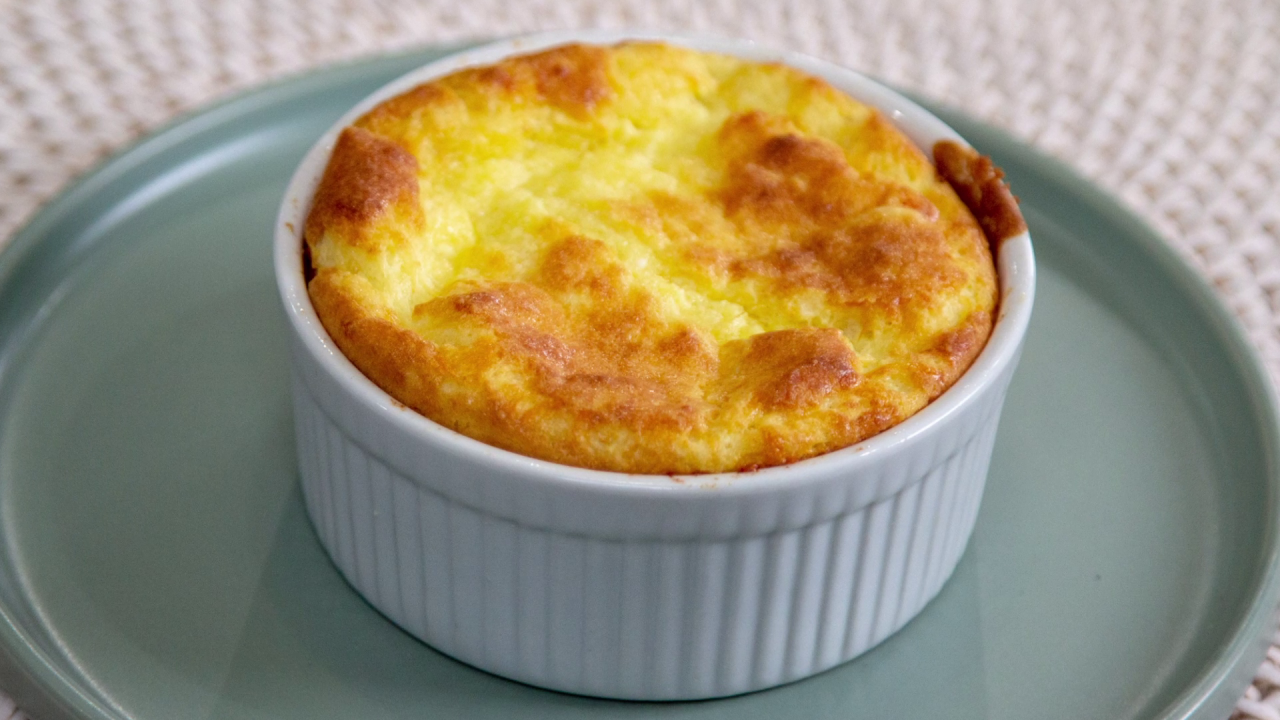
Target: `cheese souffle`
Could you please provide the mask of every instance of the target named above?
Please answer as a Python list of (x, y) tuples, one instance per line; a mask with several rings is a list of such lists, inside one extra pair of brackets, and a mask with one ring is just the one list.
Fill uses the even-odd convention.
[(309, 295), (325, 329), (353, 364), (400, 403), (463, 435), (528, 456), (585, 468), (647, 474), (689, 474), (747, 470), (794, 462), (856, 443), (903, 421), (947, 389), (977, 357), (991, 331), (999, 291), (990, 243), (1022, 223), (996, 169), (960, 145), (937, 148), (939, 161), (980, 215), (987, 231), (921, 150), (874, 110), (798, 70), (653, 43), (569, 45), (445, 76), (383, 102), (339, 133), (304, 227)]

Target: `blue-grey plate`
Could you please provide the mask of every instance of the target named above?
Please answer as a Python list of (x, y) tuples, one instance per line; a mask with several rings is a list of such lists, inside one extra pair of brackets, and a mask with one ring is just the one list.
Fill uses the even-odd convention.
[(363, 602), (328, 563), (307, 521), (298, 492), (288, 395), (287, 329), (274, 286), (270, 250), (274, 213), (288, 176), (305, 149), (342, 111), (385, 81), (440, 54), (430, 50), (322, 71), (250, 93), (174, 124), (108, 162), (47, 206), (0, 256), (0, 683), (38, 720), (65, 718), (506, 718), (510, 717), (857, 718), (1225, 718), (1263, 655), (1277, 599), (1277, 424), (1268, 383), (1238, 329), (1207, 287), (1144, 224), (1069, 171), (988, 127), (946, 110), (939, 113), (1005, 168), (1029, 218), (1041, 266), (1036, 312), (1020, 370), (1010, 391), (977, 530), (956, 575), (918, 619), (870, 654), (827, 673), (780, 689), (721, 701), (656, 705), (599, 701), (535, 690), (461, 666), (411, 639)]

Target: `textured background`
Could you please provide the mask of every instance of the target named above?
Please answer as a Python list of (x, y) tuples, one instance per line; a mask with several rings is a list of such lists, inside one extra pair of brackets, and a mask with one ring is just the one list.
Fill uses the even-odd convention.
[[(1070, 164), (1140, 213), (1210, 280), (1240, 319), (1274, 376), (1280, 380), (1280, 2), (1265, 0), (802, 0), (791, 3), (752, 3), (745, 0), (627, 0), (444, 0), (394, 4), (372, 0), (233, 0), (198, 2), (147, 0), (0, 0), (0, 245), (66, 183), (155, 126), (237, 90), (320, 65), (389, 50), (553, 28), (594, 26), (663, 29), (739, 36), (827, 58), (947, 103), (994, 124)], [(1240, 700), (1236, 717), (1280, 720), (1280, 648), (1273, 646), (1247, 695)], [(0, 694), (0, 720), (21, 715)]]

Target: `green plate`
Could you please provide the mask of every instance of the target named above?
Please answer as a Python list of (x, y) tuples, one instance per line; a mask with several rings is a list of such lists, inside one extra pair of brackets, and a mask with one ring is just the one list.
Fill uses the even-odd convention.
[(855, 718), (1225, 718), (1262, 656), (1277, 600), (1277, 426), (1268, 384), (1240, 332), (1206, 286), (1138, 220), (1067, 170), (996, 131), (948, 111), (939, 113), (1006, 169), (1029, 218), (1041, 265), (1037, 306), (1020, 370), (1009, 395), (977, 531), (953, 579), (915, 621), (872, 653), (832, 671), (780, 689), (721, 701), (656, 705), (599, 701), (535, 690), (461, 666), (407, 636), (360, 600), (327, 560), (306, 518), (298, 492), (288, 394), (287, 328), (273, 281), (270, 248), (274, 215), (287, 178), (305, 149), (343, 110), (385, 81), (440, 54), (427, 51), (332, 69), (269, 87), (187, 118), (111, 160), (47, 207), (0, 257), (0, 684), (39, 720), (63, 718), (506, 718), (510, 717)]

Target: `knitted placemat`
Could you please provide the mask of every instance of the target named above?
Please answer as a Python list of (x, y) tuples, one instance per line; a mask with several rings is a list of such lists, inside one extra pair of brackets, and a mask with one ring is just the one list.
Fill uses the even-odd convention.
[[(1275, 379), (1280, 376), (1280, 3), (1264, 0), (800, 0), (786, 4), (729, 0), (644, 2), (600, 0), (438, 0), (395, 6), (375, 0), (227, 0), (215, 3), (150, 0), (0, 0), (0, 245), (66, 183), (120, 147), (175, 115), (250, 85), (334, 61), (393, 49), (563, 27), (632, 27), (738, 36), (821, 56), (960, 108), (1062, 159), (1136, 210), (1213, 282), (1260, 352)], [(1233, 717), (1280, 720), (1280, 648), (1275, 644)], [(0, 720), (23, 716), (0, 694)]]

